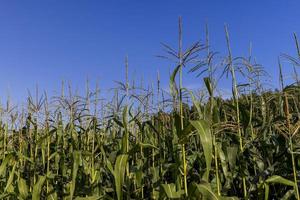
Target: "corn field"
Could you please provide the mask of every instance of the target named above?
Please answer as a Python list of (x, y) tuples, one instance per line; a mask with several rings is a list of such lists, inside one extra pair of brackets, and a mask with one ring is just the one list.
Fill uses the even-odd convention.
[[(204, 42), (196, 42), (187, 48), (183, 48), (181, 19), (179, 19), (178, 48), (174, 49), (166, 44), (161, 44), (165, 52), (159, 57), (174, 61), (169, 80), (169, 92), (162, 88), (159, 73), (156, 83), (149, 86), (140, 85), (129, 79), (127, 58), (125, 64), (126, 73), (124, 82), (118, 82), (111, 98), (104, 99), (99, 86), (92, 90), (86, 83), (86, 95), (79, 95), (73, 92), (71, 86), (66, 87), (62, 84), (61, 95), (49, 98), (46, 93), (40, 94), (37, 89), (35, 95), (28, 94), (27, 105), (18, 110), (10, 101), (0, 107), (0, 199), (47, 199), (52, 200), (75, 199), (79, 200), (114, 199), (202, 199), (206, 200), (245, 199), (300, 199), (299, 191), (300, 155), (299, 135), (300, 121), (300, 86), (296, 68), (300, 66), (300, 51), (296, 34), (294, 34), (296, 56), (283, 54), (278, 58), (279, 86), (275, 91), (265, 89), (263, 79), (269, 76), (262, 66), (256, 63), (250, 49), (248, 58), (236, 56), (231, 52), (229, 31), (225, 25), (224, 38), (228, 51), (222, 55), (211, 50), (208, 26)], [(186, 88), (183, 82), (183, 75), (197, 76), (202, 89), (192, 91)], [(231, 82), (232, 94), (227, 98), (222, 97), (218, 86), (224, 79)], [(282, 62), (293, 66), (293, 83), (286, 83)]]

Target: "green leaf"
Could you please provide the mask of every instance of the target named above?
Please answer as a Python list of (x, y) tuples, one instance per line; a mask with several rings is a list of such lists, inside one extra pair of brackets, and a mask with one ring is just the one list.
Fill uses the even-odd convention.
[(209, 184), (207, 183), (202, 183), (200, 184), (196, 184), (197, 188), (202, 195), (202, 199), (205, 200), (217, 200), (219, 199), (217, 194), (214, 193), (211, 188)]
[(219, 200), (239, 200), (239, 198), (237, 197), (219, 197)]
[(201, 110), (199, 100), (198, 102), (195, 96), (192, 91), (189, 90), (185, 88), (182, 88), (186, 91), (188, 91), (191, 97), (193, 104), (195, 107), (197, 111), (199, 118), (200, 116), (200, 119), (203, 114)]
[(275, 176), (272, 176), (265, 181), (266, 183), (271, 184), (281, 184), (294, 187), (295, 186), (294, 182), (289, 180), (277, 175), (273, 175)]
[(203, 148), (206, 164), (206, 176), (205, 178), (208, 183), (210, 168), (211, 170), (212, 154), (213, 148), (211, 131), (210, 130), (208, 123), (204, 120), (198, 120), (196, 121), (191, 121), (191, 123), (196, 129), (200, 137), (201, 143)]
[(39, 176), (37, 183), (33, 186), (32, 200), (40, 200), (40, 197), (44, 183), (46, 179), (46, 176)]
[(118, 155), (115, 163), (114, 171), (113, 175), (114, 175), (116, 191), (118, 200), (121, 200), (122, 198), (122, 193), (123, 195), (122, 188), (124, 180), (125, 170), (127, 166), (128, 155), (124, 154)]
[(142, 170), (137, 170), (135, 173), (135, 178), (137, 186), (140, 187), (142, 186), (142, 182), (143, 180), (144, 174)]
[(127, 130), (128, 118), (128, 108), (126, 105), (123, 110), (122, 116), (122, 120), (124, 128), (125, 129)]
[(74, 192), (76, 187), (76, 179), (78, 170), (80, 163), (81, 155), (81, 151), (74, 151), (73, 154), (73, 162), (72, 179), (70, 191), (70, 198), (73, 199)]
[(75, 200), (98, 200), (102, 198), (98, 196), (91, 196), (89, 197), (76, 197)]
[(169, 184), (163, 184), (161, 185), (165, 193), (169, 199), (177, 199), (181, 198), (181, 197), (184, 193), (184, 191), (182, 190), (176, 191), (176, 185), (173, 183)]
[(194, 129), (194, 128), (190, 122), (189, 121), (186, 125), (185, 123), (183, 130), (181, 130), (181, 127), (180, 116), (178, 115), (177, 114), (175, 115), (179, 117), (176, 119), (180, 119), (179, 120), (175, 120), (176, 126), (176, 132), (179, 140), (179, 144), (184, 144), (188, 142), (189, 137), (193, 131)]
[(228, 163), (226, 161), (226, 157), (221, 147), (221, 143), (218, 143), (216, 144), (217, 148), (218, 155), (220, 159), (223, 172), (225, 177), (228, 178)]
[(229, 166), (231, 171), (234, 172), (235, 169), (237, 156), (238, 148), (235, 144), (234, 146), (231, 146), (226, 148), (227, 150), (227, 154)]
[(265, 185), (265, 200), (269, 199), (269, 185), (272, 184), (283, 184), (283, 185), (295, 187), (295, 186), (294, 182), (277, 175), (274, 175), (270, 177), (265, 181), (264, 187)]
[(170, 87), (170, 92), (173, 97), (176, 97), (178, 94), (178, 90), (176, 85), (176, 81), (175, 79), (178, 72), (181, 66), (182, 65), (177, 65), (179, 66), (176, 66), (172, 74), (171, 74), (169, 83)]
[(265, 198), (263, 199), (268, 200), (269, 200), (269, 185), (268, 184), (264, 184), (265, 190)]
[(0, 194), (0, 199), (4, 199), (10, 196), (11, 196), (11, 194), (5, 193), (4, 194)]
[(124, 128), (124, 127), (121, 121), (120, 121), (115, 117), (114, 116), (113, 120), (117, 125), (123, 128)]
[(294, 194), (295, 196), (295, 191), (294, 190), (290, 190), (288, 191), (287, 191), (283, 197), (282, 196), (281, 200), (287, 200), (291, 199)]
[(28, 195), (28, 187), (25, 180), (22, 178), (21, 177), (18, 181), (18, 189), (20, 198), (24, 199), (25, 200), (27, 199)]
[(110, 161), (108, 160), (110, 159), (106, 159), (106, 167), (109, 169), (110, 173), (114, 175), (114, 170), (112, 165)]
[(213, 92), (213, 89), (210, 78), (209, 77), (205, 77), (204, 80), (206, 87), (210, 96), (212, 96)]
[(123, 124), (124, 132), (122, 139), (122, 152), (125, 153), (123, 154), (128, 153), (129, 141), (128, 142), (129, 138), (129, 133), (127, 125), (128, 123), (127, 114), (128, 116), (128, 107), (126, 106), (125, 105), (122, 115)]
[(17, 164), (16, 162), (13, 167), (11, 172), (10, 173), (9, 177), (7, 181), (6, 188), (5, 186), (4, 192), (6, 192), (11, 185), (12, 184), (15, 173), (15, 169)]
[(158, 181), (159, 181), (160, 177), (159, 176), (159, 168), (157, 167), (151, 167), (150, 169), (150, 173), (152, 176), (152, 182), (155, 183)]
[(13, 155), (12, 154), (8, 154), (3, 161), (0, 167), (0, 177), (3, 177), (7, 167), (6, 168), (7, 165), (13, 157)]
[(208, 200), (238, 200), (238, 198), (236, 197), (230, 197), (218, 196), (212, 189), (209, 183), (202, 183), (198, 184), (193, 182), (190, 186), (189, 189), (189, 194), (197, 199)]

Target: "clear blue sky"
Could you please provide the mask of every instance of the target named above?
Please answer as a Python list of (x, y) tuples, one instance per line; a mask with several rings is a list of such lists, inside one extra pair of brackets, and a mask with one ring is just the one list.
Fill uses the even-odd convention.
[[(181, 0), (153, 0), (149, 1), (133, 0), (106, 1), (94, 0), (42, 0), (10, 0), (0, 2), (0, 94), (2, 98), (9, 92), (13, 99), (20, 99), (26, 96), (28, 89), (32, 90), (37, 85), (53, 94), (54, 91), (60, 89), (61, 80), (71, 81), (73, 86), (83, 90), (87, 76), (94, 84), (98, 79), (101, 88), (113, 88), (115, 80), (124, 80), (124, 57), (128, 54), (131, 78), (139, 78), (144, 77), (147, 83), (155, 80), (157, 69), (162, 73), (163, 84), (167, 86), (169, 68), (174, 67), (154, 56), (162, 53), (160, 42), (165, 42), (176, 47), (177, 33), (177, 23), (179, 14), (183, 17), (184, 39), (185, 45), (204, 38), (204, 25), (208, 21), (210, 29), (213, 49), (224, 52), (225, 40), (223, 27), (226, 22), (229, 26), (234, 55), (247, 55), (247, 51), (250, 41), (253, 45), (253, 53), (259, 63), (263, 64), (268, 72), (277, 80), (277, 56), (283, 52), (295, 54), (292, 32), (300, 32), (300, 1), (292, 0), (199, 0), (195, 1)], [(185, 79), (186, 85), (194, 85), (202, 80), (193, 79), (193, 74)]]

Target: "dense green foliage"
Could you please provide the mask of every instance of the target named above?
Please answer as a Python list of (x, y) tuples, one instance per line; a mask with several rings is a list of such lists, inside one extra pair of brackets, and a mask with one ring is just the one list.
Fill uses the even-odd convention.
[[(181, 49), (181, 22), (179, 22), (179, 50), (175, 51), (167, 45), (163, 45), (167, 52), (178, 61), (170, 78), (170, 91), (169, 96), (161, 90), (159, 77), (157, 83), (157, 92), (153, 88), (145, 89), (129, 83), (127, 70), (125, 83), (120, 83), (111, 101), (105, 101), (99, 98), (99, 90), (91, 91), (87, 86), (87, 94), (83, 97), (72, 94), (72, 89), (67, 96), (63, 88), (59, 97), (49, 100), (45, 94), (41, 96), (37, 93), (35, 99), (29, 95), (28, 104), (22, 111), (15, 110), (9, 103), (1, 108), (0, 145), (0, 199), (7, 199), (119, 199), (281, 199), (299, 199), (298, 183), (300, 159), (299, 155), (300, 101), (300, 87), (296, 76), (296, 83), (285, 87), (280, 63), (280, 90), (273, 92), (264, 90), (261, 82), (264, 72), (260, 66), (252, 62), (251, 55), (247, 58), (232, 56), (227, 28), (226, 33), (228, 54), (219, 60), (209, 48), (208, 31), (205, 44), (196, 43), (185, 51)], [(201, 92), (185, 90), (182, 80), (183, 70), (188, 69), (193, 73), (197, 73), (203, 82), (205, 87)], [(221, 66), (223, 74), (227, 74), (232, 83), (232, 95), (230, 99), (217, 95), (217, 74)], [(297, 40), (295, 36), (299, 57), (283, 56), (297, 66), (300, 56)]]

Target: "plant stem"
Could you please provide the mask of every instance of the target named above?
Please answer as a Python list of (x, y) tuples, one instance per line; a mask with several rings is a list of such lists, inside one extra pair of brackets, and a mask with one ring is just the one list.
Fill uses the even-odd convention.
[[(236, 112), (237, 129), (238, 133), (240, 149), (241, 153), (243, 152), (243, 146), (242, 135), (240, 127), (240, 116), (238, 95), (237, 80), (236, 82), (235, 68), (234, 70), (232, 55), (230, 45), (229, 34), (227, 26), (225, 25), (226, 40), (227, 42), (228, 54), (229, 68), (232, 78), (233, 96), (235, 104)], [(246, 181), (244, 176), (242, 177), (243, 181), (243, 188), (244, 196), (246, 199), (247, 195)]]

